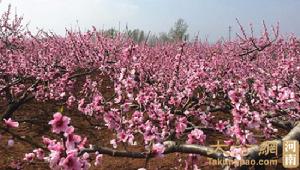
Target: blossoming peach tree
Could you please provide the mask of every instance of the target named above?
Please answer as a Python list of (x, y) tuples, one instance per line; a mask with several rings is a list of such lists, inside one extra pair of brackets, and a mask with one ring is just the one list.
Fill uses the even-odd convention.
[[(2, 108), (0, 130), (2, 135), (11, 135), (7, 145), (13, 145), (15, 140), (30, 144), (34, 149), (29, 153), (25, 153), (24, 161), (30, 162), (41, 160), (48, 162), (51, 169), (70, 169), (74, 170), (87, 169), (93, 165), (101, 166), (103, 155), (118, 157), (126, 157), (149, 160), (154, 157), (164, 157), (171, 153), (184, 153), (193, 158), (186, 161), (186, 169), (196, 169), (199, 156), (209, 157), (217, 159), (268, 159), (258, 155), (259, 141), (275, 140), (280, 146), (283, 140), (300, 140), (299, 110), (300, 98), (300, 41), (295, 37), (280, 37), (277, 26), (270, 32), (265, 25), (261, 36), (257, 38), (253, 34), (253, 28), (248, 36), (241, 26), (241, 33), (234, 41), (222, 41), (212, 44), (200, 41), (167, 43), (150, 46), (146, 43), (136, 44), (121, 34), (111, 39), (95, 29), (84, 33), (67, 31), (65, 37), (41, 31), (35, 35), (23, 28), (21, 17), (11, 17), (9, 9), (0, 20), (0, 92)], [(52, 127), (50, 131), (38, 141), (19, 135), (17, 129), (25, 122), (16, 113), (30, 103), (54, 103), (62, 109), (54, 113), (46, 126)], [(104, 147), (97, 141), (76, 133), (76, 129), (72, 124), (71, 119), (75, 115), (94, 120), (97, 123), (90, 123), (94, 130), (105, 129), (114, 133), (110, 141), (111, 147)], [(247, 155), (241, 155), (241, 150), (231, 149), (228, 154), (216, 151), (206, 139), (213, 133), (220, 134), (226, 138), (223, 142), (229, 145), (253, 146), (248, 149)], [(144, 150), (139, 152), (130, 150), (130, 145), (140, 145)], [(278, 137), (278, 128), (286, 130), (287, 136)], [(31, 119), (27, 114), (25, 119)]]

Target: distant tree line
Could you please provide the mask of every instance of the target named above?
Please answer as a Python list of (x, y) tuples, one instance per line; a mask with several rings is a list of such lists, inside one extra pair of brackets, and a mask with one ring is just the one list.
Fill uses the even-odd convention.
[(182, 19), (180, 17), (174, 24), (172, 28), (170, 28), (169, 32), (162, 32), (158, 34), (156, 34), (149, 32), (145, 32), (144, 30), (136, 29), (129, 29), (126, 25), (126, 30), (122, 32), (114, 28), (106, 29), (108, 30), (103, 30), (104, 34), (111, 37), (115, 37), (119, 34), (121, 34), (130, 38), (135, 42), (140, 43), (145, 41), (150, 44), (154, 44), (158, 42), (165, 42), (182, 41), (186, 41), (189, 39), (189, 35), (187, 32), (188, 28), (188, 24)]

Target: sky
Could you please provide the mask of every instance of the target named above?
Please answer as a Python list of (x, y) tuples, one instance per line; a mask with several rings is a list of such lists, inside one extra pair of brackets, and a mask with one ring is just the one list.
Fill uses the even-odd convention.
[(228, 27), (232, 25), (232, 30), (233, 34), (239, 31), (236, 19), (237, 17), (246, 28), (252, 23), (257, 34), (261, 32), (263, 19), (269, 27), (279, 22), (281, 34), (288, 35), (293, 33), (300, 37), (300, 0), (4, 0), (0, 1), (0, 13), (3, 13), (7, 8), (8, 4), (12, 4), (12, 9), (24, 17), (25, 22), (29, 24), (29, 29), (33, 31), (41, 28), (47, 31), (52, 31), (58, 34), (65, 34), (65, 28), (77, 29), (79, 26), (81, 30), (86, 30), (94, 26), (99, 29), (103, 29), (114, 28), (124, 30), (127, 24), (129, 29), (137, 28), (155, 33), (164, 32), (168, 32), (178, 18), (183, 18), (189, 26), (188, 31), (191, 38), (199, 33), (200, 39), (217, 40), (223, 37), (228, 39)]

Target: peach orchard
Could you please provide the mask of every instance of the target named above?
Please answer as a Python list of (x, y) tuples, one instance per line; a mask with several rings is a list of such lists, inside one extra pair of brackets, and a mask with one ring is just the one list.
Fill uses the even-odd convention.
[[(0, 113), (1, 118), (0, 129), (1, 135), (8, 135), (12, 137), (5, 143), (12, 145), (17, 142), (29, 143), (32, 147), (32, 152), (24, 154), (23, 162), (30, 163), (39, 160), (46, 161), (51, 169), (87, 169), (91, 166), (101, 166), (103, 156), (126, 157), (149, 160), (154, 157), (162, 158), (171, 153), (184, 153), (189, 155), (186, 161), (186, 168), (197, 168), (197, 160), (200, 156), (218, 159), (267, 159), (273, 155), (262, 156), (258, 155), (260, 142), (256, 139), (259, 131), (262, 135), (263, 141), (276, 141), (281, 148), (283, 140), (300, 140), (299, 112), (300, 108), (300, 41), (296, 36), (282, 37), (277, 26), (268, 29), (264, 23), (261, 36), (254, 36), (252, 26), (247, 33), (240, 24), (241, 30), (236, 39), (229, 41), (219, 41), (215, 43), (202, 42), (197, 40), (188, 42), (181, 41), (169, 43), (161, 43), (151, 46), (144, 42), (137, 44), (120, 34), (113, 38), (106, 36), (94, 28), (85, 32), (73, 32), (67, 30), (65, 36), (60, 36), (50, 32), (40, 31), (34, 35), (22, 25), (22, 18), (10, 14), (10, 9), (0, 18), (0, 90), (1, 102), (4, 112)], [(45, 135), (38, 141), (19, 135), (16, 130), (25, 122), (19, 120), (20, 116), (16, 117), (14, 113), (30, 102), (56, 103), (58, 107), (44, 126), (50, 127), (49, 136)], [(105, 147), (96, 142), (91, 143), (85, 134), (78, 134), (72, 123), (72, 113), (97, 121), (90, 124), (95, 130), (108, 129), (114, 133), (110, 141), (110, 147)], [(224, 135), (228, 140), (220, 141), (228, 145), (242, 145), (248, 150), (248, 155), (241, 155), (242, 149), (231, 148), (227, 154), (217, 152), (208, 153), (214, 150), (206, 140), (211, 133), (206, 133), (205, 129)], [(100, 88), (103, 77), (107, 77), (112, 87), (110, 94)], [(129, 150), (131, 145), (137, 145), (143, 148), (141, 152)], [(287, 135), (278, 137), (278, 127), (288, 131)]]

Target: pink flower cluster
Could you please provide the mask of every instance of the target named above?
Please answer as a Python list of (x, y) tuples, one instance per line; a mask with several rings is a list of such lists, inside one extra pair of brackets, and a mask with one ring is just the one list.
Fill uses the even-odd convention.
[(192, 131), (188, 136), (188, 138), (187, 143), (192, 144), (204, 144), (205, 140), (206, 140), (206, 136), (203, 131), (199, 129), (196, 129)]
[[(74, 127), (70, 125), (70, 118), (66, 116), (63, 116), (59, 111), (53, 115), (53, 119), (49, 123), (52, 127), (52, 132), (54, 133), (61, 134), (63, 138), (62, 140), (50, 139), (46, 137), (43, 137), (43, 142), (47, 148), (50, 153), (47, 155), (45, 151), (40, 148), (32, 151), (34, 152), (25, 154), (24, 160), (30, 162), (34, 161), (35, 158), (42, 160), (48, 161), (50, 169), (55, 169), (78, 170), (84, 170), (88, 169), (91, 165), (90, 165), (89, 161), (90, 154), (86, 153), (80, 155), (80, 151), (86, 148), (84, 147), (87, 141), (87, 139), (80, 136), (74, 133)], [(98, 153), (95, 153), (96, 159), (95, 165), (100, 165), (102, 157), (102, 155)]]

